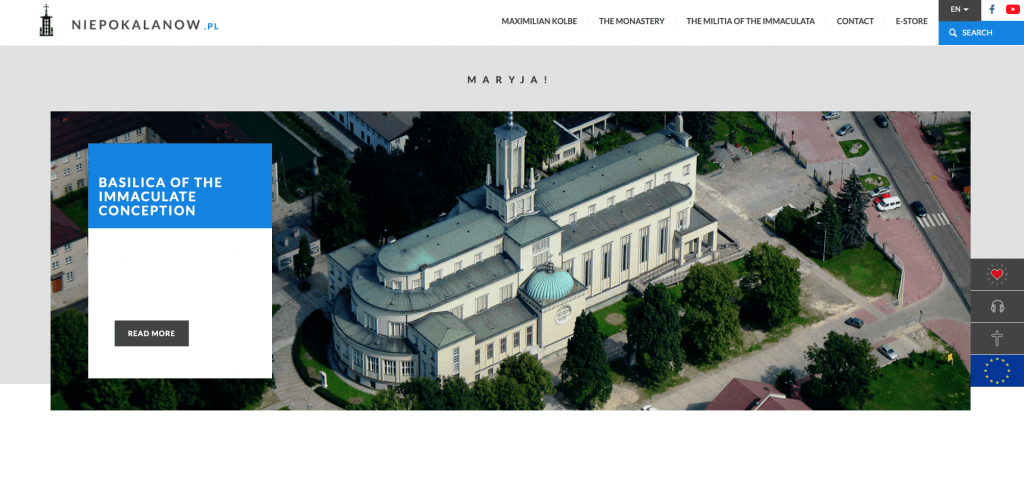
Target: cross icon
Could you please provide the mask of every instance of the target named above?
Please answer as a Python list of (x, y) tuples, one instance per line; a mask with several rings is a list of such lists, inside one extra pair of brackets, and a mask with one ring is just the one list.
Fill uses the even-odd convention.
[(999, 338), (1003, 337), (1004, 336), (998, 332), (1000, 331), (996, 330), (994, 334), (991, 335), (991, 337), (995, 338), (995, 346), (998, 347), (999, 343)]

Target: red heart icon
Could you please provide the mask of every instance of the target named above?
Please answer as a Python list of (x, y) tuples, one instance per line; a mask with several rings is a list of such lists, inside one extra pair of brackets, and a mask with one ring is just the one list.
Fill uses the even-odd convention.
[(1000, 279), (1003, 274), (1003, 270), (999, 269), (996, 269), (991, 271), (991, 275), (996, 279)]

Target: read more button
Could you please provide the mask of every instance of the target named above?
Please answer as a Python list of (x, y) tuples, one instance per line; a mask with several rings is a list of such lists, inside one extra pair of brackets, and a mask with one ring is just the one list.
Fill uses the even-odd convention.
[(115, 347), (161, 346), (182, 347), (189, 347), (189, 321), (115, 321)]

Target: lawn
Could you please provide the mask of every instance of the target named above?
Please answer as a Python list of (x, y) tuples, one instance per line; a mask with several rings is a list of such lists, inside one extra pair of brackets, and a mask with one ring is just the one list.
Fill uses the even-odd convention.
[(900, 272), (885, 256), (876, 246), (870, 243), (866, 243), (861, 249), (848, 249), (842, 252), (839, 256), (831, 258), (824, 262), (816, 258), (812, 258), (814, 262), (837, 278), (843, 281), (858, 293), (868, 297), (876, 297), (888, 293), (895, 297), (898, 293), (900, 278)]
[[(870, 174), (858, 176), (866, 191), (874, 190), (880, 186), (890, 186), (890, 183), (887, 177), (872, 173)], [(875, 182), (879, 182), (879, 184), (868, 183), (868, 180), (871, 180)]]
[(275, 304), (273, 304), (272, 307), (272, 315), (274, 315), (278, 312), (281, 307), (281, 305)]
[[(869, 148), (866, 142), (858, 139), (859, 140), (854, 140), (840, 141), (840, 145), (844, 152), (847, 158), (861, 157), (869, 152)], [(852, 152), (855, 145), (857, 148), (857, 152)]]
[(614, 313), (620, 314), (625, 318), (625, 312), (627, 304), (622, 300), (593, 313), (599, 324), (599, 331), (604, 339), (627, 329), (627, 325), (625, 321), (619, 325), (615, 325), (607, 323), (607, 315)]
[(265, 114), (261, 112), (223, 112), (230, 120), (258, 143), (272, 143), (272, 155), (276, 157), (283, 154), (284, 158), (283, 170), (310, 165), (314, 156), (304, 145), (285, 131)]
[(53, 201), (54, 205), (58, 207), (63, 212), (84, 232), (88, 233), (88, 211), (87, 207), (88, 199), (88, 187), (83, 187)]
[(929, 353), (901, 359), (880, 369), (880, 376), (870, 384), (870, 390), (875, 397), (864, 405), (864, 410), (933, 410), (937, 409), (958, 410), (970, 410), (970, 374), (966, 369), (962, 360), (956, 354), (952, 364), (934, 354)]
[(721, 169), (721, 167), (718, 163), (710, 161), (706, 161), (698, 170), (698, 174), (702, 175), (710, 173), (719, 169)]
[(963, 123), (954, 123), (952, 124), (947, 124), (936, 127), (925, 127), (924, 131), (937, 128), (942, 131), (944, 140), (942, 145), (936, 146), (935, 150), (950, 150), (970, 147), (970, 132)]
[(747, 147), (752, 153), (756, 153), (775, 145), (776, 141), (762, 121), (752, 112), (719, 112), (715, 128), (715, 140), (710, 142), (728, 140), (730, 129), (735, 130), (736, 134), (735, 142)]
[[(353, 387), (338, 377), (329, 367), (328, 350), (331, 344), (332, 326), (320, 313), (314, 312), (303, 324), (301, 331), (301, 343), (298, 349), (299, 359), (309, 377), (320, 381), (319, 370), (328, 373), (328, 386), (327, 390), (339, 398), (346, 400), (352, 405), (368, 402), (373, 396)], [(339, 405), (345, 408), (350, 408), (350, 405)]]
[(617, 130), (603, 134), (597, 138), (586, 142), (586, 146), (592, 150), (596, 145), (598, 155), (605, 153), (635, 141), (635, 140), (629, 133), (622, 129)]
[(742, 278), (747, 272), (746, 267), (745, 268), (746, 256), (741, 258), (727, 263), (729, 266), (736, 270), (738, 278)]

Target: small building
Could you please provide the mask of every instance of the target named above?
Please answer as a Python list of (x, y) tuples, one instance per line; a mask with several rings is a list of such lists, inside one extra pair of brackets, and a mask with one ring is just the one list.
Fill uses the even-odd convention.
[(580, 138), (559, 125), (555, 122), (553, 122), (559, 134), (559, 145), (552, 157), (544, 161), (543, 168), (545, 170), (559, 166), (569, 161), (577, 159), (582, 153), (581, 142)]
[(414, 119), (419, 116), (421, 112), (345, 112), (335, 111), (328, 113), (338, 121), (362, 142), (368, 145), (372, 148), (383, 147), (388, 154), (393, 154), (404, 150), (405, 143), (408, 138), (408, 132), (412, 127)]
[(944, 141), (944, 136), (943, 132), (939, 129), (929, 129), (925, 132), (929, 143), (934, 146), (941, 145)]
[(598, 135), (596, 130), (599, 123), (601, 126), (601, 131), (607, 131), (607, 121), (611, 118), (615, 116), (615, 112), (578, 112), (569, 116), (554, 120), (555, 124), (581, 140), (584, 134), (589, 133), (590, 138)]
[(797, 399), (789, 398), (774, 387), (766, 383), (734, 378), (729, 383), (715, 399), (707, 406), (705, 410), (812, 410), (802, 401)]
[(306, 237), (309, 242), (311, 255), (315, 257), (320, 254), (320, 239), (308, 229), (302, 226), (295, 226), (273, 236), (274, 263), (274, 270), (279, 271), (283, 269), (293, 267), (293, 258), (299, 253), (299, 244), (302, 237)]
[(51, 202), (51, 310), (55, 310), (69, 305), (87, 297), (88, 288), (87, 283), (87, 272), (88, 246), (86, 233), (79, 228), (74, 222), (55, 205)]

